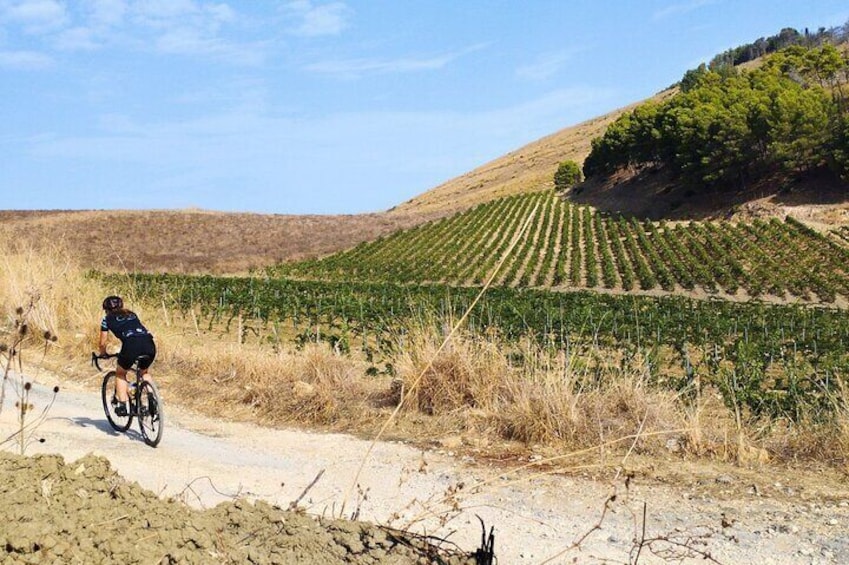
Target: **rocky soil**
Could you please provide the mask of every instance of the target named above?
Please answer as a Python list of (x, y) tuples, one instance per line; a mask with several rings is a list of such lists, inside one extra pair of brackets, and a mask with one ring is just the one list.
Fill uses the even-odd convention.
[(105, 458), (89, 455), (69, 464), (57, 455), (20, 456), (2, 453), (0, 457), (0, 505), (5, 522), (0, 531), (0, 563), (247, 563), (359, 564), (476, 563), (474, 558), (439, 548), (425, 540), (405, 533), (360, 522), (317, 518), (302, 512), (286, 511), (262, 501), (250, 502), (239, 499), (221, 503), (208, 510), (196, 510), (172, 498), (163, 498), (120, 477)]

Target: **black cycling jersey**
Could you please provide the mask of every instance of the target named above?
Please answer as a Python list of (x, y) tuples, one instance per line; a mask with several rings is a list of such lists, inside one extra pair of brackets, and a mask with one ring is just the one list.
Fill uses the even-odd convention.
[(121, 312), (109, 312), (102, 318), (101, 327), (101, 331), (110, 331), (119, 339), (123, 342), (125, 339), (144, 336), (151, 336), (150, 332), (143, 326), (136, 314), (127, 311)]

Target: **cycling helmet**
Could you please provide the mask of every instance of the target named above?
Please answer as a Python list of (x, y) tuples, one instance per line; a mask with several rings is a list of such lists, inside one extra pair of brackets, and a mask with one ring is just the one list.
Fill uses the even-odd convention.
[(102, 306), (103, 310), (108, 311), (114, 310), (123, 308), (123, 301), (121, 297), (112, 295), (104, 299)]

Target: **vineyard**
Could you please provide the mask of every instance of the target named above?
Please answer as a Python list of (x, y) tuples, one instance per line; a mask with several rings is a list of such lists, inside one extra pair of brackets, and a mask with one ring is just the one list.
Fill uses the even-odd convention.
[[(473, 335), (497, 336), (507, 344), (530, 338), (542, 347), (574, 357), (585, 371), (599, 371), (608, 363), (626, 363), (640, 356), (648, 381), (685, 392), (713, 382), (729, 404), (747, 406), (752, 412), (793, 418), (803, 412), (829, 414), (843, 376), (849, 372), (849, 318), (839, 309), (693, 299), (684, 297), (617, 296), (588, 292), (555, 292), (501, 287), (490, 289), (472, 311), (464, 328)], [(359, 350), (373, 363), (374, 372), (392, 372), (392, 366), (377, 367), (393, 351), (404, 347), (405, 334), (411, 324), (437, 324), (460, 317), (477, 297), (478, 289), (428, 285), (329, 283), (275, 279), (197, 277), (174, 275), (136, 275), (131, 278), (101, 275), (110, 286), (195, 321), (198, 332), (237, 327), (247, 337), (275, 347), (283, 340), (328, 342), (341, 353)]]
[(258, 276), (244, 278), (168, 275), (99, 275), (109, 287), (191, 321), (196, 332), (223, 332), (275, 348), (292, 342), (297, 348), (311, 342), (326, 342), (340, 354), (362, 354), (372, 374), (394, 374), (392, 355), (404, 349), (412, 328), (440, 332), (467, 312), (487, 280), (493, 282), (469, 314), (462, 331), (476, 338), (498, 340), (503, 350), (521, 365), (523, 341), (575, 360), (576, 368), (602, 379), (612, 366), (638, 368), (649, 382), (687, 395), (704, 386), (713, 386), (731, 407), (744, 407), (753, 414), (794, 419), (833, 414), (843, 393), (843, 375), (849, 374), (849, 318), (842, 303), (849, 295), (849, 248), (839, 240), (846, 230), (824, 235), (793, 219), (756, 220), (749, 224), (724, 222), (656, 223), (600, 213), (592, 208), (572, 205), (551, 192), (537, 192), (491, 201), (457, 215), (394, 234), (320, 259), (280, 265)]
[[(760, 220), (747, 224), (724, 222), (657, 223), (601, 213), (591, 208), (572, 205), (549, 191), (507, 197), (483, 204), (463, 213), (407, 230), (320, 259), (280, 265), (270, 270), (270, 276), (311, 280), (442, 284), (454, 286), (481, 286), (516, 239), (514, 248), (493, 281), (493, 286), (558, 290), (586, 288), (622, 291), (658, 291), (668, 293), (702, 293), (722, 297), (754, 298), (833, 303), (840, 297), (849, 297), (849, 248), (791, 218)], [(846, 239), (849, 235), (845, 227), (835, 235)]]

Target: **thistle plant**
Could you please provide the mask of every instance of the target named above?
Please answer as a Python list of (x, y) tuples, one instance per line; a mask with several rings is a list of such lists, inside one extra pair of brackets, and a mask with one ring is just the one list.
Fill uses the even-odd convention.
[[(35, 409), (35, 405), (29, 401), (33, 383), (24, 376), (22, 354), (23, 347), (33, 339), (27, 317), (33, 310), (37, 298), (32, 298), (27, 307), (18, 307), (15, 311), (14, 326), (9, 343), (0, 343), (0, 363), (2, 363), (3, 377), (0, 386), (0, 414), (5, 406), (7, 385), (14, 382), (18, 399), (15, 404), (18, 415), (18, 426), (15, 432), (0, 441), (0, 446), (13, 442), (18, 446), (19, 453), (23, 455), (28, 444), (32, 441), (44, 442), (44, 438), (35, 438), (35, 432), (44, 421), (58, 394), (59, 387), (54, 385), (52, 398), (37, 417), (31, 419), (30, 415)], [(41, 336), (43, 342), (42, 359), (46, 356), (49, 345), (58, 339), (51, 331), (45, 330)], [(16, 368), (17, 382), (11, 380), (12, 373)]]

